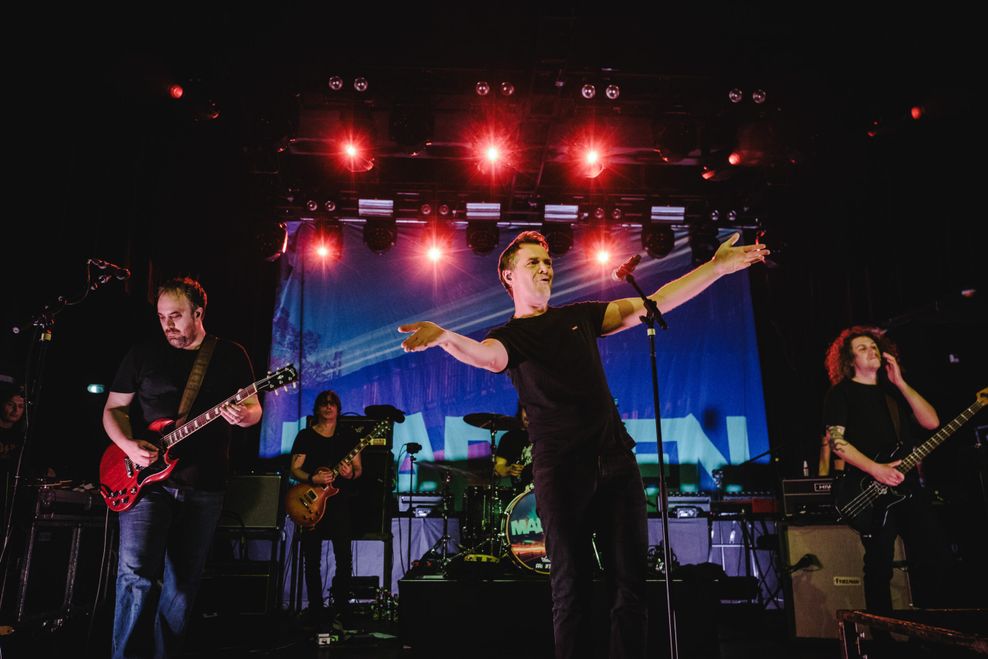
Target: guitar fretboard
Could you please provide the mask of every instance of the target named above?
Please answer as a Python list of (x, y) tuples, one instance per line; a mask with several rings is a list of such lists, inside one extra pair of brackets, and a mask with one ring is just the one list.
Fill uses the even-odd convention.
[(905, 474), (913, 468), (985, 406), (985, 402), (978, 400), (953, 420), (941, 428), (938, 432), (925, 442), (911, 451), (909, 455), (895, 468)]
[(221, 417), (220, 409), (225, 405), (233, 403), (239, 403), (259, 393), (256, 383), (239, 391), (216, 406), (194, 418), (166, 435), (162, 439), (163, 446), (168, 449), (195, 432)]

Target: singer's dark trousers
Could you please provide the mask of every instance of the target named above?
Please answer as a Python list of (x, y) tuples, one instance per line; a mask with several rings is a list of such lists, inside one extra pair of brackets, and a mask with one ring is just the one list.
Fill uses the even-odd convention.
[(551, 565), (550, 576), (552, 594), (555, 656), (560, 658), (594, 657), (595, 651), (591, 615), (595, 560), (592, 549), (593, 533), (597, 534), (597, 545), (603, 558), (604, 576), (610, 598), (609, 656), (615, 658), (644, 657), (647, 613), (646, 589), (647, 521), (644, 490), (635, 456), (629, 448), (613, 446), (596, 455), (570, 456), (562, 463), (541, 463), (537, 455), (534, 464), (534, 479), (538, 513), (542, 522)]

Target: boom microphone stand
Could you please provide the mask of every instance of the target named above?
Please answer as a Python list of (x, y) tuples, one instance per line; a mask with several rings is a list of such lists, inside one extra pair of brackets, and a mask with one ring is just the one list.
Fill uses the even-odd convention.
[(645, 307), (645, 314), (640, 317), (640, 321), (646, 326), (649, 342), (653, 403), (655, 414), (655, 427), (658, 451), (660, 511), (663, 537), (663, 560), (666, 567), (665, 584), (667, 623), (669, 638), (670, 659), (678, 659), (678, 643), (675, 618), (672, 599), (671, 570), (672, 561), (668, 511), (668, 491), (663, 452), (655, 339), (656, 333), (655, 328), (656, 322), (664, 331), (667, 326), (656, 303), (647, 296), (631, 274), (641, 257), (637, 255), (614, 272), (615, 278), (625, 281), (631, 285), (642, 299)]

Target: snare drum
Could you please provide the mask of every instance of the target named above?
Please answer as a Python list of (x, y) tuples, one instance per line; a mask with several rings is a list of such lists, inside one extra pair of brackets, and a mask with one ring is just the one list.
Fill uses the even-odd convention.
[(536, 501), (534, 489), (530, 487), (513, 499), (508, 505), (504, 515), (503, 532), (510, 556), (519, 566), (540, 574), (548, 574), (550, 569), (550, 560), (546, 552), (542, 524), (536, 512)]
[(460, 528), (461, 544), (466, 547), (470, 547), (490, 538), (499, 530), (499, 523), (507, 504), (513, 498), (513, 491), (509, 488), (498, 487), (496, 491), (493, 504), (490, 500), (489, 486), (479, 486), (475, 485), (467, 487), (464, 493), (464, 502)]

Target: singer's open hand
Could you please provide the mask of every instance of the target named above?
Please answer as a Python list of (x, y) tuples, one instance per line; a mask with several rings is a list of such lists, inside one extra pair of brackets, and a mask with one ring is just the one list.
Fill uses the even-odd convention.
[(413, 352), (425, 350), (434, 346), (438, 345), (445, 331), (443, 328), (431, 322), (426, 321), (406, 324), (398, 327), (398, 331), (404, 333), (412, 333), (412, 335), (404, 340), (401, 345), (406, 352)]
[(718, 274), (723, 275), (730, 274), (746, 268), (757, 262), (764, 262), (765, 257), (771, 253), (764, 244), (758, 243), (736, 247), (734, 246), (740, 238), (740, 233), (734, 233), (720, 245), (712, 259), (715, 268)]

